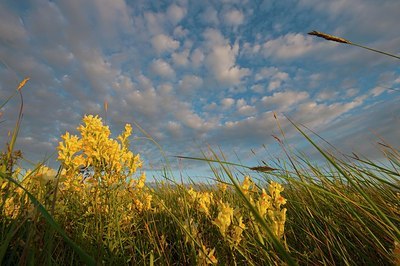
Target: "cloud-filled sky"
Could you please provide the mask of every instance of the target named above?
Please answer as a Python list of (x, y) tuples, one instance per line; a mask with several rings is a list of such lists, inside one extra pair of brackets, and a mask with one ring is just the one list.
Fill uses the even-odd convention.
[[(31, 79), (23, 89), (24, 103), (24, 116), (18, 140), (18, 146), (29, 160), (38, 161), (53, 153), (65, 131), (75, 132), (84, 114), (98, 114), (105, 119), (103, 104), (108, 101), (107, 123), (115, 134), (119, 134), (126, 123), (137, 123), (157, 141), (167, 155), (201, 156), (201, 150), (208, 146), (225, 151), (228, 158), (253, 164), (266, 157), (263, 145), (274, 147), (276, 140), (270, 135), (279, 135), (275, 113), (288, 137), (300, 147), (308, 147), (284, 116), (309, 127), (345, 152), (356, 151), (373, 157), (378, 155), (374, 144), (379, 136), (396, 146), (400, 135), (400, 75), (399, 60), (347, 45), (330, 42), (308, 35), (309, 31), (316, 30), (339, 36), (358, 43), (396, 54), (400, 54), (399, 14), (400, 0), (348, 0), (228, 1), (141, 1), (108, 0), (20, 1), (6, 0), (0, 2), (0, 93), (2, 101), (13, 94), (18, 83), (28, 75)], [(161, 154), (157, 146), (143, 138), (132, 140), (133, 150), (142, 154), (148, 170), (160, 167)], [(7, 134), (14, 126), (19, 106), (18, 97), (2, 108), (0, 132), (2, 148), (8, 140)], [(133, 127), (138, 137), (144, 136), (138, 129)], [(260, 152), (254, 158), (251, 151)], [(174, 167), (174, 158), (169, 157)]]

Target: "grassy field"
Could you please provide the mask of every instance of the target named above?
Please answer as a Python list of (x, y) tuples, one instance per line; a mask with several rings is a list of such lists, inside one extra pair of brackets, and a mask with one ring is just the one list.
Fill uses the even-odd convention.
[[(131, 152), (129, 140), (132, 129), (130, 125), (115, 139), (110, 138), (110, 131), (98, 116), (85, 116), (78, 130), (80, 134), (76, 136), (66, 133), (57, 149), (60, 168), (56, 170), (39, 163), (30, 170), (21, 169), (22, 152), (14, 150), (21, 119), (23, 105), (7, 148), (2, 152), (0, 160), (0, 261), (2, 265), (80, 265), (85, 264), (126, 265), (337, 265), (400, 265), (400, 172), (400, 151), (385, 143), (380, 143), (384, 163), (379, 164), (354, 154), (350, 157), (321, 149), (298, 125), (292, 124), (327, 161), (323, 166), (313, 164), (306, 156), (292, 152), (290, 147), (277, 138), (287, 156), (285, 160), (252, 168), (226, 162), (223, 155), (210, 151), (211, 157), (196, 159), (207, 163), (212, 171), (209, 184), (182, 184), (174, 182), (167, 168), (163, 176), (150, 186), (146, 185), (146, 177), (140, 156)], [(19, 94), (27, 79), (20, 83), (15, 96)]]

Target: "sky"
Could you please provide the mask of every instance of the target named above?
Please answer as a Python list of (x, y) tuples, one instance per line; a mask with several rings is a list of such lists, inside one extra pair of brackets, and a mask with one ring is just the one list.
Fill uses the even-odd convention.
[[(400, 132), (400, 75), (399, 60), (352, 46), (326, 41), (306, 33), (315, 30), (339, 36), (354, 42), (396, 54), (400, 54), (399, 14), (400, 0), (309, 0), (265, 1), (226, 0), (216, 1), (145, 1), (104, 0), (24, 1), (2, 0), (0, 4), (0, 98), (2, 103), (12, 94), (25, 76), (31, 78), (23, 89), (24, 115), (17, 143), (27, 160), (38, 162), (51, 155), (49, 164), (56, 165), (56, 151), (61, 135), (67, 131), (77, 134), (76, 128), (86, 113), (101, 116), (116, 137), (127, 123), (140, 125), (158, 144), (151, 141), (135, 126), (132, 150), (141, 154), (145, 164), (143, 169), (155, 173), (165, 165), (163, 152), (174, 170), (198, 177), (209, 174), (203, 162), (175, 159), (174, 155), (200, 157), (208, 147), (224, 153), (228, 160), (253, 166), (272, 157), (277, 158), (284, 155), (273, 135), (281, 136), (275, 115), (290, 144), (312, 156), (313, 150), (289, 122), (286, 117), (311, 129), (345, 153), (356, 152), (373, 159), (381, 157), (376, 144), (380, 137), (398, 148)], [(17, 96), (1, 109), (0, 144), (3, 148), (9, 140), (8, 133), (14, 127), (20, 103)], [(107, 115), (104, 109), (105, 100), (108, 104)]]

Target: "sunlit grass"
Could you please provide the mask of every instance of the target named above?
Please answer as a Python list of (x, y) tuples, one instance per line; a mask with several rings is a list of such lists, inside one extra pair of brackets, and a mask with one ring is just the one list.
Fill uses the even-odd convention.
[(206, 151), (211, 155), (200, 158), (179, 157), (188, 160), (197, 160), (209, 165), (212, 173), (209, 184), (189, 183), (175, 183), (170, 176), (158, 177), (156, 182), (150, 186), (145, 183), (146, 177), (140, 156), (131, 152), (129, 137), (133, 131), (129, 123), (116, 139), (112, 139), (110, 130), (98, 116), (85, 116), (78, 129), (79, 135), (64, 134), (58, 147), (59, 170), (54, 170), (39, 162), (31, 170), (21, 169), (19, 162), (23, 159), (23, 152), (14, 150), (23, 111), (21, 90), (27, 79), (16, 88), (21, 100), (20, 112), (8, 146), (1, 155), (0, 170), (0, 263), (6, 265), (24, 264), (43, 265), (80, 265), (84, 264), (126, 265), (284, 265), (309, 264), (344, 265), (384, 265), (400, 263), (400, 205), (400, 150), (381, 142), (382, 156), (386, 161), (380, 164), (361, 156), (343, 157), (334, 155), (333, 151), (323, 150), (299, 125), (292, 124), (325, 159), (325, 164), (315, 164), (305, 155), (294, 153), (288, 145), (277, 137), (288, 158), (268, 165), (248, 166), (228, 162), (225, 156), (212, 150)]
[(377, 53), (398, 59), (400, 59), (400, 56), (377, 49), (371, 48), (348, 40), (343, 38), (328, 34), (322, 32), (314, 31), (313, 31), (308, 33), (310, 35), (316, 36), (322, 38), (323, 38), (326, 40), (335, 42), (340, 43), (346, 44), (358, 47)]

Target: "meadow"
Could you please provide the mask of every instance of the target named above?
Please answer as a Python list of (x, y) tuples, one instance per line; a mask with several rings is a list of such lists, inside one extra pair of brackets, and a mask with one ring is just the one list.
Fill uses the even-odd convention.
[(28, 169), (22, 169), (23, 152), (15, 149), (21, 124), (23, 108), (22, 91), (29, 79), (25, 78), (18, 86), (14, 94), (4, 101), (0, 109), (13, 97), (20, 96), (21, 108), (7, 145), (0, 155), (0, 265), (237, 265), (400, 265), (400, 149), (382, 141), (378, 143), (383, 158), (380, 163), (357, 154), (343, 155), (334, 148), (324, 149), (317, 142), (318, 136), (307, 134), (304, 128), (293, 122), (293, 126), (319, 153), (326, 162), (316, 164), (306, 155), (295, 151), (286, 143), (284, 133), (276, 138), (287, 158), (256, 166), (249, 166), (228, 162), (224, 155), (210, 149), (203, 158), (180, 157), (187, 160), (196, 160), (209, 165), (212, 175), (209, 183), (177, 183), (166, 165), (162, 175), (154, 183), (148, 184), (140, 155), (131, 151), (132, 126), (127, 123), (122, 133), (113, 139), (109, 128), (99, 116), (85, 115), (77, 128), (79, 135), (63, 134), (57, 150), (59, 169), (53, 169), (40, 162)]
[[(386, 163), (378, 164), (361, 156), (339, 156), (332, 151), (323, 150), (297, 124), (292, 124), (326, 160), (325, 166), (315, 165), (303, 154), (297, 154), (282, 140), (276, 136), (287, 156), (285, 161), (275, 162), (273, 167), (265, 165), (251, 167), (226, 162), (223, 155), (210, 150), (211, 156), (195, 159), (208, 163), (213, 175), (209, 184), (186, 184), (174, 182), (167, 168), (155, 184), (148, 186), (140, 155), (130, 151), (131, 125), (127, 124), (123, 132), (115, 139), (111, 138), (111, 132), (98, 116), (86, 115), (77, 129), (80, 135), (63, 134), (57, 150), (60, 166), (58, 170), (47, 167), (44, 162), (39, 163), (31, 170), (21, 169), (22, 151), (14, 150), (22, 115), (22, 104), (20, 114), (7, 147), (1, 154), (0, 190), (1, 232), (0, 260), (2, 265), (80, 265), (85, 264), (126, 265), (316, 265), (395, 265), (400, 263), (399, 229), (400, 219), (400, 152), (385, 142), (380, 143)], [(12, 97), (19, 94), (22, 100), (22, 88), (29, 79), (24, 79)]]

